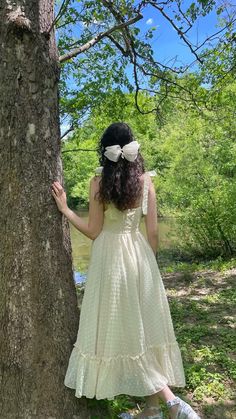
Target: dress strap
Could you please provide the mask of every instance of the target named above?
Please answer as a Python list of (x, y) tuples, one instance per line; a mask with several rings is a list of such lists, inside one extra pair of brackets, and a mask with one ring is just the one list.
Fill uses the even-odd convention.
[(96, 168), (95, 171), (95, 176), (98, 176), (102, 174), (103, 166), (100, 166)]
[(147, 214), (148, 206), (148, 194), (150, 179), (148, 173), (145, 173), (144, 176), (143, 194), (142, 203), (142, 211), (145, 216)]

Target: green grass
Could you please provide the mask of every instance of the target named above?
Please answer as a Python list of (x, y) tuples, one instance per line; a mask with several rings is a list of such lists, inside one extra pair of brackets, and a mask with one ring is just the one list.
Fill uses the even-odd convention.
[[(234, 324), (236, 293), (234, 286), (236, 275), (232, 268), (236, 265), (235, 259), (226, 262), (219, 259), (211, 262), (173, 264), (161, 270), (168, 297), (177, 339), (182, 352), (187, 384), (184, 389), (174, 389), (175, 393), (190, 402), (195, 408), (202, 419), (227, 419), (236, 417), (236, 410), (234, 402), (235, 392), (234, 381), (236, 377), (236, 371), (235, 352), (236, 342)], [(127, 411), (136, 412), (138, 404), (141, 408), (145, 402), (144, 398), (133, 397), (124, 395), (116, 396), (114, 401), (93, 401), (100, 404), (109, 412), (99, 417), (106, 419), (116, 419), (119, 413)], [(99, 416), (91, 416), (91, 419), (95, 419)]]
[(186, 261), (188, 262), (182, 261), (174, 261), (173, 255), (168, 253), (164, 254), (163, 251), (160, 256), (160, 266), (163, 273), (182, 272), (187, 273), (196, 272), (196, 271), (200, 272), (206, 270), (216, 270), (220, 272), (223, 272), (229, 269), (233, 269), (236, 265), (236, 258), (232, 258), (225, 260), (220, 256), (216, 259), (204, 261)]

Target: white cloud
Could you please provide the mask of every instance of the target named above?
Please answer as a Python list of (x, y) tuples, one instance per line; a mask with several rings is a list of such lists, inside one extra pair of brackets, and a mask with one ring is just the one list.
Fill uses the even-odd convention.
[(146, 22), (147, 25), (149, 25), (153, 24), (153, 19), (151, 18), (149, 18)]
[(81, 26), (84, 27), (89, 27), (90, 25), (103, 26), (105, 27), (106, 25), (107, 24), (103, 22), (95, 19), (93, 21), (89, 22), (80, 22)]

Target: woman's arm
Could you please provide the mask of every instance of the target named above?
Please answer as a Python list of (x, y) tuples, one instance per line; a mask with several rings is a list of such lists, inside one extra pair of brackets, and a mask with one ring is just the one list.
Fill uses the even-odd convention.
[(104, 212), (103, 205), (95, 196), (99, 189), (99, 178), (100, 177), (96, 176), (90, 180), (89, 207), (89, 218), (87, 222), (80, 217), (67, 206), (66, 199), (66, 193), (62, 193), (63, 189), (59, 182), (52, 183), (53, 189), (52, 193), (56, 201), (58, 208), (78, 230), (92, 240), (96, 239), (102, 229), (104, 218)]
[(148, 194), (148, 207), (147, 214), (145, 217), (145, 221), (147, 236), (148, 241), (155, 255), (156, 255), (158, 246), (157, 222), (157, 214), (156, 199), (156, 195), (154, 186), (151, 180), (150, 178), (150, 180)]

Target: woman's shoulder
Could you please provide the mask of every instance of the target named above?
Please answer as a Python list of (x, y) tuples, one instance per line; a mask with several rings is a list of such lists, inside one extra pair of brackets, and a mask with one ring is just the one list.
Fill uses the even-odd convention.
[(152, 183), (152, 178), (157, 175), (156, 171), (154, 170), (150, 171), (146, 171), (142, 174), (140, 178), (143, 184), (143, 181), (144, 183), (146, 178), (146, 181), (150, 181), (147, 183)]
[(101, 176), (97, 175), (93, 175), (95, 176), (91, 177), (90, 182), (90, 187), (95, 193), (99, 191)]
[(157, 172), (155, 170), (151, 170), (151, 171), (144, 172), (147, 174), (151, 177), (153, 177), (157, 176)]

